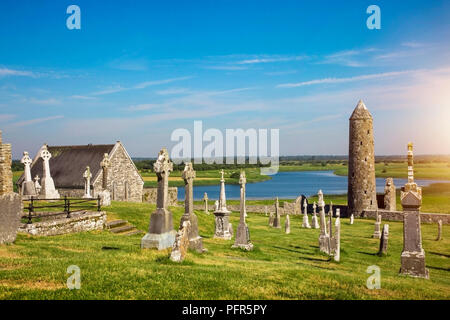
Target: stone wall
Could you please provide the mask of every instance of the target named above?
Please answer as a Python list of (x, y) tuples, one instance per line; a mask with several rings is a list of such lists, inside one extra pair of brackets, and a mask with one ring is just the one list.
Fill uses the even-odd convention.
[(103, 230), (106, 222), (106, 213), (102, 211), (100, 212), (85, 212), (77, 215), (73, 214), (71, 218), (67, 218), (51, 219), (47, 221), (37, 222), (30, 224), (21, 224), (19, 228), (19, 232), (33, 235), (44, 236), (63, 235), (61, 234), (76, 233), (86, 231), (99, 230)]
[(0, 195), (14, 192), (13, 191), (13, 177), (11, 167), (12, 162), (11, 153), (11, 144), (2, 144), (2, 133), (0, 130)]
[[(143, 189), (143, 192), (142, 201), (145, 202), (156, 204), (157, 191), (157, 187), (147, 187)], [(169, 206), (177, 206), (178, 204), (178, 191), (177, 187), (169, 187), (168, 190), (168, 198)]]
[[(111, 200), (122, 201), (141, 202), (143, 195), (143, 187), (144, 183), (139, 173), (131, 160), (128, 156), (122, 144), (119, 144), (118, 148), (114, 152), (110, 160), (110, 165), (108, 169), (108, 179), (107, 188), (110, 192), (111, 196)], [(95, 183), (92, 194), (95, 198), (102, 191), (103, 179), (102, 173)]]
[(15, 241), (18, 228), (19, 228), (21, 216), (22, 216), (23, 208), (22, 201), (20, 195), (16, 193), (9, 193), (4, 195), (0, 195), (0, 244), (5, 243), (11, 243)]
[[(450, 224), (450, 214), (426, 213), (421, 212), (420, 215), (421, 219), (421, 223), (436, 223), (441, 219), (443, 224)], [(396, 211), (378, 210), (378, 213), (382, 216), (382, 220), (389, 221), (403, 221), (403, 215), (404, 217), (403, 211)], [(361, 217), (367, 218), (371, 218), (375, 219), (377, 211), (373, 210), (366, 210), (362, 213)]]
[(82, 198), (84, 194), (84, 189), (78, 189), (62, 188), (58, 188), (58, 191), (62, 199), (65, 195), (66, 196), (69, 198)]

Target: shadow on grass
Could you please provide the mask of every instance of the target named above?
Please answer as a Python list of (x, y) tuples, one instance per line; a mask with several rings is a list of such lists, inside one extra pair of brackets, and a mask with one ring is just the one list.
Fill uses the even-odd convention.
[(357, 251), (357, 253), (364, 254), (365, 255), (376, 256), (379, 254), (377, 253), (371, 253), (365, 252)]
[(431, 254), (440, 256), (448, 258), (450, 258), (450, 255), (441, 253), (433, 252), (428, 252)]
[(445, 268), (437, 267), (426, 265), (426, 269), (427, 268), (435, 270), (448, 271), (450, 271), (450, 268)]

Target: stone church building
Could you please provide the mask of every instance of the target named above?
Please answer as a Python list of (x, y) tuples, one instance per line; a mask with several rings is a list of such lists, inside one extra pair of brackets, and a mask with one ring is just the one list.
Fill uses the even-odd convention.
[[(102, 191), (103, 178), (101, 162), (107, 153), (110, 164), (108, 169), (107, 188), (110, 192), (111, 196), (111, 200), (124, 201), (141, 202), (142, 200), (144, 182), (132, 160), (122, 143), (119, 140), (116, 144), (104, 145), (56, 146), (46, 146), (52, 156), (49, 162), (51, 175), (54, 181), (55, 186), (61, 196), (76, 197), (82, 197), (84, 193), (85, 181), (83, 175), (88, 165), (92, 173), (91, 186), (91, 195), (96, 198), (98, 193)], [(38, 152), (31, 165), (31, 176), (33, 179), (37, 176), (42, 177), (43, 171), (43, 160), (39, 155), (42, 149), (41, 148)], [(24, 179), (23, 174), (17, 182), (19, 189)]]

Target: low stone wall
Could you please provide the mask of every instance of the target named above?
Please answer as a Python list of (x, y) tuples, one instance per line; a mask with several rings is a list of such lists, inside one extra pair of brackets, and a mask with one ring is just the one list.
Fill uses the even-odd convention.
[(106, 221), (106, 213), (103, 211), (99, 212), (86, 212), (78, 214), (73, 214), (71, 218), (57, 218), (49, 219), (45, 221), (37, 222), (30, 224), (22, 224), (19, 228), (18, 232), (32, 234), (30, 235), (48, 236), (59, 235), (71, 233), (76, 233), (85, 231), (100, 230), (104, 229)]
[[(421, 212), (420, 215), (421, 219), (421, 223), (436, 223), (441, 219), (443, 224), (450, 224), (450, 214), (426, 213)], [(382, 220), (389, 221), (403, 221), (403, 211), (396, 211), (378, 210), (378, 213), (382, 216)], [(371, 218), (376, 219), (376, 211), (363, 211), (361, 217), (364, 218)]]
[[(155, 187), (147, 187), (143, 189), (143, 202), (148, 202), (154, 204), (156, 204), (157, 192), (157, 188)], [(178, 191), (177, 187), (169, 187), (168, 190), (168, 198), (169, 206), (177, 206), (178, 204)]]

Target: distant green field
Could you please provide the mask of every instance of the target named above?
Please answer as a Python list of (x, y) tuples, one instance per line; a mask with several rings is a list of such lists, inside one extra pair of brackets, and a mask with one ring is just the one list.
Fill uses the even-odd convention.
[[(141, 250), (139, 246), (142, 234), (128, 237), (101, 231), (49, 237), (34, 237), (26, 235), (19, 235), (14, 245), (0, 245), (0, 299), (183, 299), (187, 300), (204, 299), (333, 299), (347, 300), (358, 299), (450, 299), (450, 271), (448, 262), (450, 254), (450, 226), (443, 225), (444, 240), (436, 242), (437, 225), (426, 224), (422, 225), (423, 244), (426, 254), (426, 263), (430, 273), (430, 280), (418, 279), (399, 275), (400, 259), (403, 243), (401, 222), (389, 222), (390, 230), (388, 257), (377, 257), (379, 240), (373, 239), (373, 220), (356, 220), (354, 225), (349, 225), (348, 219), (342, 219), (341, 248), (341, 263), (334, 262), (318, 250), (319, 229), (301, 229), (301, 217), (291, 217), (291, 234), (287, 235), (281, 229), (268, 228), (268, 218), (263, 215), (249, 214), (247, 221), (255, 251), (247, 252), (231, 248), (233, 241), (213, 239), (214, 227), (214, 216), (197, 211), (199, 230), (208, 252), (203, 254), (189, 252), (185, 261), (179, 265), (168, 260), (169, 251)], [(150, 215), (156, 206), (144, 203), (113, 202), (112, 206), (107, 208), (109, 219), (118, 218), (127, 220), (142, 230), (148, 229)], [(66, 283), (68, 276), (66, 269), (73, 264), (81, 269), (81, 290), (67, 290)], [(381, 271), (381, 289), (371, 290), (366, 287), (366, 282), (370, 274), (366, 273), (367, 268), (374, 265), (379, 266)], [(177, 226), (184, 211), (183, 207), (171, 208), (174, 215), (174, 225)], [(230, 218), (235, 230), (238, 223), (238, 213), (233, 213)]]

